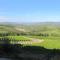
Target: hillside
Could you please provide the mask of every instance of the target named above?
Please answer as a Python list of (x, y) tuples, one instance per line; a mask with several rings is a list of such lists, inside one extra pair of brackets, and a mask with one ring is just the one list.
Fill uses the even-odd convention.
[(13, 23), (1, 23), (0, 26), (0, 34), (1, 32), (4, 33), (8, 32), (21, 33), (27, 34), (36, 35), (44, 34), (53, 35), (60, 36), (60, 22), (47, 22), (43, 23), (45, 22), (42, 22), (38, 23), (28, 23), (30, 24), (23, 23), (25, 24), (21, 23), (22, 24), (15, 23), (17, 24)]

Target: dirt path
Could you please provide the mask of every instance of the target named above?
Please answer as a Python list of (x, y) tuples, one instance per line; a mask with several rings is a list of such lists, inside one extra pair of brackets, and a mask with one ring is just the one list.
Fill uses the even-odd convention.
[(32, 38), (32, 42), (40, 43), (44, 41), (45, 40), (39, 39)]

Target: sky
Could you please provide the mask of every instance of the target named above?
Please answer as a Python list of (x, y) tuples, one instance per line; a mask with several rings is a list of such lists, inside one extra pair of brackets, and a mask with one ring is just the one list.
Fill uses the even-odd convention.
[(0, 22), (60, 22), (60, 0), (0, 0)]

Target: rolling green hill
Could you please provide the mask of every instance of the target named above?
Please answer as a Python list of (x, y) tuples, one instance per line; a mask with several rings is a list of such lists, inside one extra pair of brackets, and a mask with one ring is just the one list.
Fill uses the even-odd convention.
[(6, 33), (10, 32), (17, 33), (25, 35), (44, 35), (45, 34), (51, 36), (51, 35), (54, 36), (60, 36), (60, 23), (58, 22), (54, 22), (56, 23), (52, 22), (48, 23), (50, 22), (46, 23), (48, 22), (43, 23), (45, 22), (41, 23), (33, 23), (25, 24), (21, 24), (15, 23), (17, 24), (13, 23), (4, 23), (6, 24), (1, 23), (0, 26), (0, 33)]
[(42, 39), (45, 41), (41, 43), (34, 43), (31, 45), (38, 46), (42, 46), (46, 48), (55, 48), (59, 49), (60, 47), (60, 23), (59, 22), (51, 23), (53, 22), (49, 23), (45, 22), (47, 23), (35, 23), (23, 24), (19, 24), (15, 23), (17, 24), (13, 23), (10, 23), (6, 24), (8, 23), (2, 24), (0, 24), (0, 37), (7, 36), (8, 36), (9, 39), (13, 38), (11, 39), (16, 40), (23, 40), (21, 41), (29, 40), (30, 42), (30, 39), (29, 38)]

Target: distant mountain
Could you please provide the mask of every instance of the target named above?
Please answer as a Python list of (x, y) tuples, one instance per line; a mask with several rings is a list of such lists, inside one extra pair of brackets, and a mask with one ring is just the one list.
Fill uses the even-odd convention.
[(9, 25), (7, 24), (18, 25), (20, 24), (25, 25), (36, 25), (34, 24), (39, 25), (46, 25), (44, 24), (49, 25), (47, 24), (52, 25), (50, 24), (55, 25), (60, 25), (60, 22), (31, 22), (33, 23), (29, 22), (31, 23), (26, 23), (14, 22), (0, 22), (0, 26), (1, 24), (6, 25), (4, 24)]

